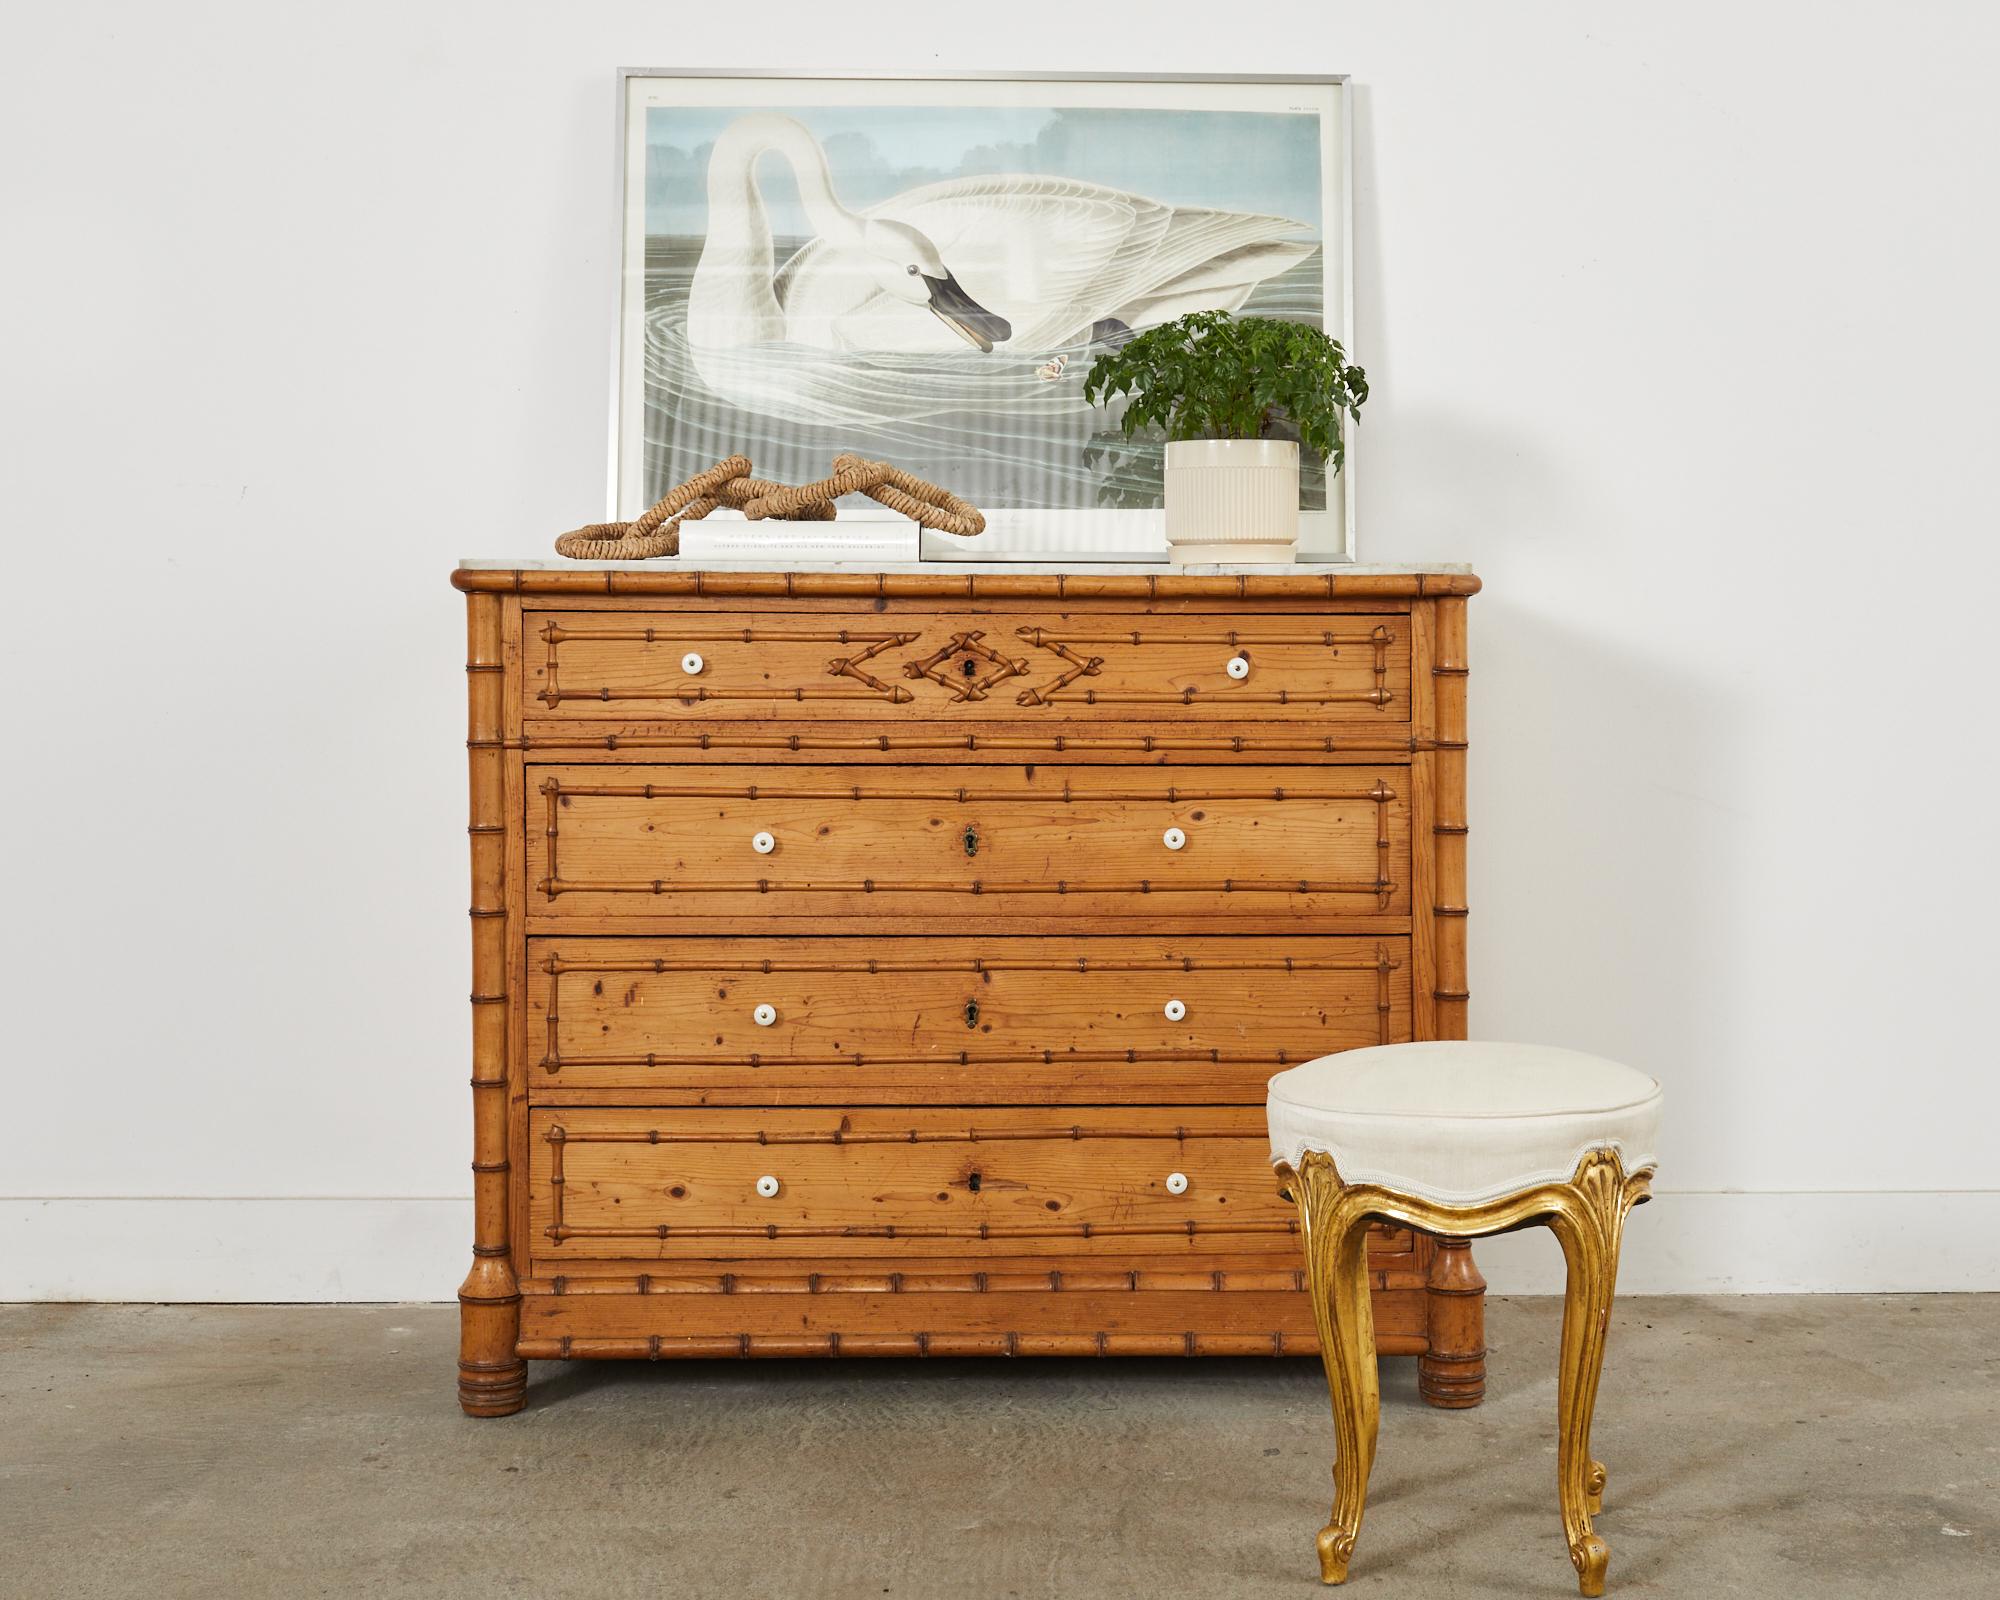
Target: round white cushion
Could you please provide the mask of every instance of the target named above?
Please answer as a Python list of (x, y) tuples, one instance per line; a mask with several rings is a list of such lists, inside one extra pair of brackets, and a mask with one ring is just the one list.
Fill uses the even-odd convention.
[(1579, 1051), (1525, 1044), (1438, 1041), (1365, 1048), (1322, 1057), (1271, 1077), (1266, 1102), (1273, 1159), (1296, 1166), (1307, 1149), (1330, 1154), (1344, 1183), (1377, 1185), (1450, 1205), (1474, 1205), (1531, 1187), (1571, 1179), (1582, 1156), (1592, 1148), (1616, 1147), (1628, 1174), (1653, 1165), (1663, 1092), (1655, 1080), (1636, 1069)]

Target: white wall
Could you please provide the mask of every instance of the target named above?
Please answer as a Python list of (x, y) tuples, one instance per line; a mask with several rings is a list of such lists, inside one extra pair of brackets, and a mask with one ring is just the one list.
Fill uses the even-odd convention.
[[(1629, 1288), (2000, 1287), (1993, 901), (1994, 372), (1995, 13), (1970, 5), (1353, 5), (1271, 0), (1223, 20), (1206, 3), (778, 4), (740, 7), (350, 4), (70, 5), (12, 12), (0, 58), (0, 165), (8, 243), (0, 264), (0, 503), (9, 536), (0, 689), (7, 897), (0, 1296), (445, 1297), (468, 1259), (461, 607), (445, 576), (459, 553), (529, 553), (600, 508), (611, 317), (612, 71), (621, 64), (1351, 72), (1357, 80), (1358, 351), (1376, 386), (1358, 447), (1363, 558), (1472, 560), (1488, 585), (1473, 607), (1473, 1028), (1597, 1049), (1658, 1073), (1671, 1093), (1663, 1199), (1633, 1223)], [(1548, 1284), (1554, 1247), (1506, 1240), (1483, 1257), (1497, 1287)]]

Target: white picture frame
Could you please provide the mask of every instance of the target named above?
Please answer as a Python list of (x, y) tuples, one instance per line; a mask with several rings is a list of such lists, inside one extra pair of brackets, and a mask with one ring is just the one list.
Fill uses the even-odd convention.
[[(989, 530), (974, 540), (926, 536), (926, 552), (971, 559), (1165, 561), (1164, 519), (1142, 455), (1105, 470), (1117, 413), (1081, 402), (1082, 376), (1120, 329), (1215, 305), (1313, 322), (1353, 351), (1351, 107), (1345, 77), (817, 73), (625, 69), (618, 75), (618, 301), (610, 453), (610, 516), (629, 520), (674, 484), (733, 452), (750, 456), (760, 476), (800, 483), (824, 475), (837, 449), (885, 457), (980, 504)], [(1330, 487), (1308, 475), (1302, 494), (1300, 560), (1355, 560), (1355, 438), (1349, 429), (1346, 466)], [(842, 505), (841, 519), (895, 515)]]

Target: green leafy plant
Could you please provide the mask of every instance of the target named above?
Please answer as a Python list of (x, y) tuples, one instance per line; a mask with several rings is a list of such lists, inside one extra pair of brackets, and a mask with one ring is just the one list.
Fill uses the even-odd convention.
[(1331, 474), (1344, 462), (1343, 417), (1354, 419), (1369, 393), (1364, 370), (1347, 362), (1343, 346), (1320, 330), (1297, 322), (1209, 311), (1192, 313), (1144, 332), (1096, 359), (1083, 386), (1086, 399), (1095, 404), (1127, 397), (1120, 425), (1127, 439), (1142, 427), (1157, 426), (1169, 440), (1292, 437), (1325, 458)]

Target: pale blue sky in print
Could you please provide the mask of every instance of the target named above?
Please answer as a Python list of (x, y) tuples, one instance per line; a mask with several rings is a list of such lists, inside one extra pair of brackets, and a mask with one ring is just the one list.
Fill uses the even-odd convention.
[[(818, 137), (829, 159), (836, 192), (845, 205), (860, 210), (925, 183), (974, 174), (1023, 173), (1083, 179), (1166, 203), (1275, 214), (1319, 229), (1321, 221), (1319, 122), (1313, 114), (1139, 109), (1047, 109), (988, 107), (784, 108)], [(706, 232), (706, 170), (710, 146), (728, 123), (759, 108), (652, 108), (647, 111), (646, 228), (651, 236), (699, 237)], [(779, 238), (808, 236), (812, 231), (797, 203), (795, 186), (784, 160), (767, 156), (758, 173), (773, 231)]]

